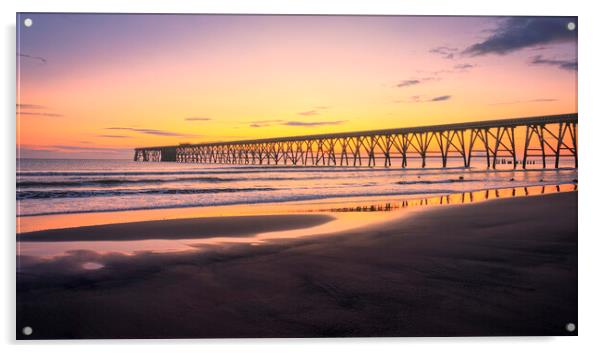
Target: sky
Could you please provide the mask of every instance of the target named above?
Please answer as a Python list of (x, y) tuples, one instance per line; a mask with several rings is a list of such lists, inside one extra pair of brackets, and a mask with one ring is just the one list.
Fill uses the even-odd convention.
[[(306, 16), (51, 14), (22, 13), (17, 15), (17, 147), (20, 158), (133, 158), (133, 147), (196, 143), (404, 127), (577, 112), (577, 29), (568, 25), (578, 20), (570, 17), (419, 17), (397, 16)], [(30, 27), (23, 25), (26, 18), (33, 20)]]

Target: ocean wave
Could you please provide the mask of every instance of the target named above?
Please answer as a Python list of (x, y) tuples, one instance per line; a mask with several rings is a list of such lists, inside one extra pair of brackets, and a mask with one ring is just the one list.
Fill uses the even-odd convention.
[(45, 181), (32, 181), (28, 180), (24, 181), (16, 181), (16, 188), (59, 187), (95, 186), (109, 186), (133, 184), (152, 184), (178, 182), (207, 182), (211, 183), (236, 181), (244, 179), (236, 178), (204, 177), (197, 177), (193, 178), (156, 179), (93, 179), (71, 180)]
[(65, 214), (106, 212), (163, 209), (184, 208), (197, 207), (224, 206), (242, 204), (247, 204), (251, 205), (278, 202), (297, 202), (318, 200), (340, 198), (388, 196), (442, 195), (449, 194), (457, 191), (450, 189), (434, 189), (432, 190), (406, 191), (392, 192), (376, 192), (348, 193), (332, 195), (325, 194), (276, 196), (263, 199), (222, 201), (211, 201), (203, 200), (199, 202), (171, 204), (156, 206), (141, 206), (123, 207), (107, 208), (70, 210), (43, 212), (21, 213), (16, 216), (20, 217), (25, 217), (46, 215)]
[(184, 170), (179, 171), (115, 171), (117, 172), (94, 171), (84, 172), (80, 171), (76, 172), (62, 171), (46, 171), (24, 172), (26, 171), (17, 172), (17, 177), (30, 176), (30, 177), (59, 176), (72, 177), (85, 176), (137, 176), (160, 175), (196, 175), (219, 174), (241, 174), (248, 173), (248, 171), (215, 170), (216, 171), (208, 170), (202, 171)]
[(81, 191), (75, 190), (62, 190), (40, 191), (36, 190), (26, 191), (17, 191), (16, 196), (17, 200), (42, 199), (73, 198), (81, 198), (109, 196), (129, 196), (152, 195), (168, 195), (211, 194), (261, 191), (272, 191), (277, 189), (271, 188), (213, 188), (211, 189), (132, 189), (110, 190), (85, 190)]
[(426, 184), (440, 184), (455, 183), (476, 182), (480, 182), (487, 181), (484, 179), (447, 179), (445, 180), (421, 180), (399, 181), (395, 184), (404, 185)]

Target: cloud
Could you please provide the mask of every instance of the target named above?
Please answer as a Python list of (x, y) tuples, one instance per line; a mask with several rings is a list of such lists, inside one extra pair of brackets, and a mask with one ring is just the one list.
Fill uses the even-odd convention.
[(16, 106), (17, 113), (18, 115), (29, 116), (36, 116), (57, 117), (61, 117), (64, 115), (60, 114), (47, 112), (39, 112), (21, 111), (24, 109), (30, 110), (34, 110), (47, 109), (47, 107), (42, 105), (34, 104), (21, 104), (17, 103)]
[(466, 63), (464, 64), (458, 64), (454, 66), (454, 69), (459, 70), (467, 70), (475, 67), (475, 65)]
[(458, 50), (458, 48), (454, 48), (445, 46), (439, 46), (429, 50), (430, 53), (437, 54), (441, 56), (446, 59), (453, 59), (455, 55), (455, 54)]
[(131, 138), (131, 136), (119, 135), (110, 135), (104, 134), (106, 135), (98, 135), (99, 137), (110, 138)]
[(298, 115), (307, 116), (317, 115), (320, 113), (316, 110), (308, 110), (310, 111), (299, 112)]
[(264, 120), (251, 122), (250, 127), (258, 128), (271, 126), (275, 125), (284, 126), (296, 126), (309, 127), (320, 126), (335, 125), (339, 125), (347, 121), (346, 120), (332, 121), (315, 121), (311, 122), (299, 121), (290, 121), (279, 119), (273, 120)]
[(326, 121), (310, 122), (292, 121), (288, 121), (284, 123), (280, 124), (282, 125), (291, 126), (318, 126), (335, 125), (339, 125), (346, 122), (346, 120), (341, 120), (337, 121)]
[(120, 153), (124, 151), (130, 149), (121, 148), (99, 147), (84, 146), (70, 145), (50, 145), (46, 146), (36, 145), (18, 145), (19, 151), (25, 150), (33, 152), (35, 151), (40, 152), (67, 152), (71, 151), (80, 152), (97, 152), (116, 153)]
[(271, 120), (264, 120), (252, 121), (251, 123), (263, 124), (268, 123), (275, 123), (282, 122), (285, 120), (279, 119), (275, 119)]
[(523, 103), (537, 103), (554, 102), (559, 100), (555, 98), (536, 98), (538, 99), (525, 100), (521, 101), (521, 100), (505, 102), (490, 103), (489, 105), (493, 106), (496, 105), (507, 105)]
[(17, 103), (16, 106), (17, 109), (46, 109), (47, 107), (41, 105), (33, 104), (21, 104)]
[(109, 127), (105, 130), (111, 130), (130, 131), (139, 133), (152, 135), (159, 136), (182, 137), (199, 137), (202, 135), (173, 132), (164, 130), (148, 129), (140, 128), (122, 127)]
[(298, 115), (306, 116), (310, 116), (317, 115), (321, 113), (321, 111), (326, 110), (330, 108), (329, 106), (315, 106), (313, 109), (305, 111), (299, 112)]
[[(441, 77), (431, 76), (424, 76), (426, 77), (419, 78), (415, 78), (403, 80), (395, 84), (395, 87), (400, 88), (413, 86), (431, 81), (438, 81), (442, 79)], [(439, 74), (439, 72), (431, 72), (431, 74), (435, 75)]]
[(405, 87), (418, 84), (422, 84), (431, 81), (440, 81), (446, 79), (452, 75), (457, 74), (463, 74), (468, 72), (472, 69), (478, 65), (467, 63), (461, 63), (446, 69), (434, 70), (415, 70), (416, 73), (424, 76), (418, 78), (414, 78), (407, 80), (402, 81), (395, 85), (397, 87)]
[(21, 57), (29, 59), (34, 61), (38, 61), (41, 64), (45, 64), (47, 63), (47, 59), (42, 57), (29, 55), (29, 54), (20, 53), (16, 54)]
[(61, 114), (42, 112), (24, 112), (20, 111), (16, 114), (23, 116), (23, 115), (28, 116), (37, 116), (56, 117), (60, 117), (65, 116)]
[(85, 152), (102, 152), (117, 153), (122, 151), (123, 149), (114, 148), (98, 147), (79, 146), (69, 145), (52, 145), (50, 146), (44, 146), (47, 147), (54, 148), (60, 150), (78, 151)]
[(399, 88), (411, 86), (419, 84), (422, 81), (414, 79), (413, 79), (411, 80), (404, 80), (395, 85), (397, 86), (395, 87), (399, 87)]
[(570, 31), (567, 27), (568, 22), (575, 20), (568, 17), (511, 17), (500, 23), (496, 29), (484, 41), (471, 45), (462, 52), (471, 56), (477, 56), (489, 54), (493, 54), (504, 55), (525, 48), (551, 43), (569, 42), (577, 40), (577, 30)]
[(274, 119), (270, 120), (264, 120), (252, 121), (249, 126), (252, 127), (256, 128), (269, 126), (271, 125), (280, 123), (284, 122), (284, 120), (278, 119)]
[[(425, 72), (436, 77), (433, 78), (440, 79), (442, 78), (440, 76), (444, 74), (449, 74), (454, 72), (453, 70), (447, 69), (443, 69), (442, 70), (430, 71)], [(422, 72), (424, 72), (423, 70)]]
[(541, 98), (537, 99), (533, 99), (526, 102), (549, 102), (558, 101), (558, 99), (552, 98)]
[(417, 103), (434, 102), (438, 102), (450, 100), (452, 96), (450, 95), (444, 95), (432, 97), (424, 97), (420, 95), (415, 95), (408, 98), (410, 99), (407, 100), (395, 100), (394, 103)]
[(536, 65), (544, 65), (555, 66), (561, 69), (568, 70), (577, 70), (578, 64), (576, 60), (570, 60), (548, 59), (544, 58), (540, 55), (536, 55), (538, 56), (533, 57), (530, 63)]
[(432, 102), (446, 101), (450, 99), (451, 99), (451, 95), (444, 95), (442, 96), (438, 96), (431, 99), (429, 100)]
[(184, 119), (187, 121), (208, 121), (212, 120), (212, 118), (206, 117), (189, 117)]

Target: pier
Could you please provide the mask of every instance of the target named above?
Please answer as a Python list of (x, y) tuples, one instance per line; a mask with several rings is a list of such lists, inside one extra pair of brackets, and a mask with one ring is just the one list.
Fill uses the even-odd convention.
[[(570, 158), (576, 169), (578, 165), (577, 148), (577, 133), (578, 117), (577, 113), (484, 121), (416, 127), (298, 136), (181, 145), (135, 148), (134, 161), (196, 163), (205, 164), (258, 165), (326, 166), (408, 167), (408, 159), (418, 159), (422, 168), (426, 167), (429, 160), (437, 159), (445, 169), (451, 157), (459, 158), (464, 167), (470, 167), (472, 161), (478, 158), (486, 160), (487, 168), (495, 169), (501, 161), (515, 168), (524, 168), (535, 163), (544, 168), (552, 167), (559, 168), (561, 159)], [(553, 165), (546, 164), (549, 157), (554, 159)]]

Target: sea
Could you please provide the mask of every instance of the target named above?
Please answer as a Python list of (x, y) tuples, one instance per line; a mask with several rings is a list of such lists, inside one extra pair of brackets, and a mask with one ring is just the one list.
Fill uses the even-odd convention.
[[(16, 181), (17, 217), (43, 215), (152, 209), (272, 203), (349, 198), (393, 197), (400, 198), (422, 197), (491, 189), (577, 183), (577, 169), (573, 168), (573, 160), (562, 161), (559, 169), (543, 169), (541, 163), (529, 164), (526, 170), (519, 168), (513, 171), (511, 162), (501, 160), (497, 170), (487, 169), (484, 161), (474, 161), (472, 168), (463, 168), (460, 160), (450, 160), (448, 168), (442, 168), (434, 162), (422, 169), (418, 160), (411, 161), (406, 169), (396, 166), (385, 168), (325, 166), (311, 167), (279, 165), (218, 165), (186, 164), (171, 162), (135, 162), (130, 160), (32, 159), (18, 159)], [(554, 159), (548, 159), (548, 168), (554, 165)]]

